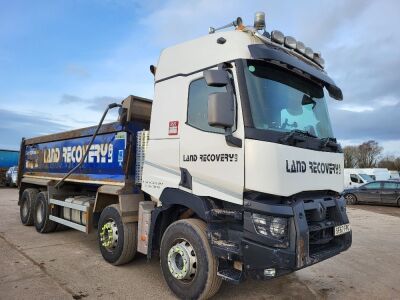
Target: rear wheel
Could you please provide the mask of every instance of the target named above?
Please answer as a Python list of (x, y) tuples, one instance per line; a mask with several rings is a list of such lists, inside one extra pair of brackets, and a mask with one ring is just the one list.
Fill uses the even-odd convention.
[(213, 255), (206, 234), (206, 225), (203, 221), (196, 219), (186, 219), (177, 221), (171, 224), (166, 230), (162, 238), (160, 250), (160, 262), (163, 275), (165, 280), (169, 287), (179, 298), (186, 299), (207, 299), (213, 296), (220, 288), (222, 281), (217, 275), (218, 261)]
[(355, 195), (351, 194), (347, 194), (345, 195), (346, 203), (349, 205), (355, 205), (357, 203), (357, 199)]
[(40, 192), (36, 189), (32, 188), (28, 188), (23, 191), (20, 202), (20, 217), (22, 224), (26, 226), (30, 226), (34, 224), (34, 218), (33, 216), (34, 212), (34, 208), (35, 202), (37, 195)]
[(40, 233), (47, 233), (55, 231), (57, 227), (57, 223), (49, 219), (50, 213), (50, 208), (48, 202), (48, 195), (46, 191), (42, 192), (40, 192), (37, 196), (35, 203), (34, 216), (34, 222), (36, 230)]
[(121, 265), (130, 262), (135, 256), (137, 249), (137, 223), (123, 223), (122, 220), (119, 205), (115, 204), (107, 207), (101, 213), (98, 225), (98, 238), (100, 250), (102, 255), (105, 260), (114, 265)]

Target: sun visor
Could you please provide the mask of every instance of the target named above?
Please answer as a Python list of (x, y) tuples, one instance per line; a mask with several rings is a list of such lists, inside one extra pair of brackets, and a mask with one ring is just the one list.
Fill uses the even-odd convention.
[(341, 90), (335, 83), (327, 74), (313, 66), (291, 55), (280, 49), (268, 47), (268, 46), (260, 44), (248, 45), (248, 47), (252, 58), (256, 59), (271, 60), (278, 61), (289, 66), (296, 68), (316, 78), (322, 82), (328, 91), (331, 97), (337, 100), (343, 100), (343, 95)]

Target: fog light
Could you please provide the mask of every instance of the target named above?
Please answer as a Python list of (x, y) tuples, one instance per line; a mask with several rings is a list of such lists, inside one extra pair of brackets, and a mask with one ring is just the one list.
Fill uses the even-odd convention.
[(264, 276), (267, 277), (275, 277), (276, 273), (276, 272), (275, 268), (267, 268), (269, 269), (264, 269)]

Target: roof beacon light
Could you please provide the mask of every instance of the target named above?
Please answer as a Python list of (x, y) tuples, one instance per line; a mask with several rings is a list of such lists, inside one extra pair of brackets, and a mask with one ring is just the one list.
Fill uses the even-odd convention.
[(281, 32), (277, 30), (275, 30), (271, 32), (271, 39), (275, 42), (281, 44), (285, 43), (284, 42), (284, 34)]
[(296, 49), (296, 39), (290, 36), (286, 36), (284, 39), (284, 45), (288, 48), (292, 49)]
[(255, 13), (254, 24), (254, 28), (258, 30), (266, 29), (265, 28), (265, 13), (263, 12), (257, 12)]
[(314, 55), (314, 54), (313, 50), (309, 47), (306, 47), (305, 50), (305, 56), (310, 59), (313, 59)]
[(296, 51), (302, 54), (305, 54), (305, 48), (306, 48), (303, 42), (299, 41), (297, 41), (296, 46)]
[(314, 62), (315, 62), (320, 66), (323, 68), (324, 68), (325, 64), (325, 62), (321, 55), (321, 53), (314, 53), (314, 57), (313, 58)]
[(220, 30), (231, 27), (241, 28), (243, 27), (243, 23), (241, 18), (239, 16), (236, 20), (228, 24), (218, 28), (210, 27), (209, 28), (209, 34), (212, 34), (219, 30)]

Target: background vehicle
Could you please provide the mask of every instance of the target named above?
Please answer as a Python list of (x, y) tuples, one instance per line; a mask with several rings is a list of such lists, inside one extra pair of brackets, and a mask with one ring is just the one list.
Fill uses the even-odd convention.
[(18, 164), (19, 151), (10, 150), (0, 149), (0, 185), (5, 185), (6, 183), (6, 173), (9, 168)]
[[(100, 251), (106, 261), (118, 265), (131, 261), (138, 251), (150, 257), (159, 252), (162, 273), (168, 286), (180, 298), (209, 298), (218, 291), (222, 280), (239, 283), (248, 277), (268, 280), (322, 261), (348, 249), (351, 245), (352, 235), (344, 200), (340, 195), (343, 189), (343, 153), (332, 132), (326, 101), (328, 94), (340, 101), (343, 94), (323, 69), (323, 58), (302, 43), (277, 31), (262, 32), (265, 26), (264, 13), (257, 13), (254, 28), (244, 26), (239, 18), (232, 23), (238, 30), (218, 33), (211, 27), (209, 35), (165, 49), (161, 54), (157, 67), (150, 68), (155, 77), (155, 101), (131, 96), (120, 104), (109, 104), (98, 126), (23, 140), (19, 166), (21, 222), (25, 225), (33, 225), (39, 233), (51, 232), (60, 224), (85, 232), (97, 228)], [(118, 122), (102, 125), (108, 110), (120, 106)]]
[(344, 196), (348, 204), (366, 203), (370, 204), (393, 205), (400, 206), (400, 183), (392, 181), (374, 181), (355, 188), (348, 189), (343, 192)]
[(351, 169), (347, 168), (345, 169), (344, 170), (344, 185), (345, 189), (351, 187), (357, 187), (366, 183), (374, 181), (374, 179), (370, 176), (365, 173), (363, 169)]
[(400, 176), (399, 171), (395, 171), (391, 170), (389, 171), (390, 175), (390, 178), (391, 180), (400, 181)]
[(6, 173), (6, 186), (17, 186), (17, 180), (18, 168), (17, 166), (13, 166), (8, 169)]
[(390, 174), (388, 169), (386, 168), (364, 168), (360, 170), (371, 177), (375, 180), (386, 180), (390, 179)]

